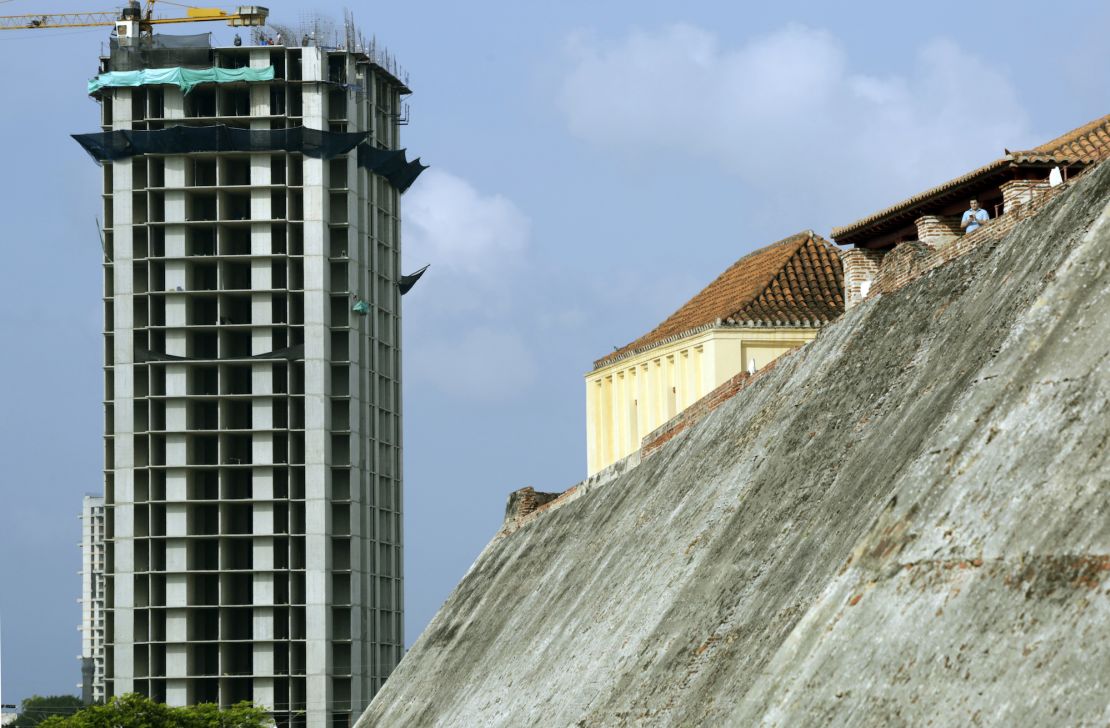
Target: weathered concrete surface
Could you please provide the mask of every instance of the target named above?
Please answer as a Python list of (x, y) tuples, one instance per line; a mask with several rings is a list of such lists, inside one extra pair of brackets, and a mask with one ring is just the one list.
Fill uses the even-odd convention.
[(491, 543), (370, 706), (358, 726), (496, 726), (1105, 725), (1110, 722), (1110, 310), (1110, 165), (1103, 165), (990, 250), (979, 249), (893, 294), (865, 302), (766, 377), (627, 474)]

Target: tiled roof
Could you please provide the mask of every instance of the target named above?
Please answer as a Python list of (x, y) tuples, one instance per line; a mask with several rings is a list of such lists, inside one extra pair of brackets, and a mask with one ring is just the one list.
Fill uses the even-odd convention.
[(705, 288), (654, 329), (638, 339), (595, 362), (595, 368), (721, 322), (768, 326), (811, 325), (817, 326), (832, 320), (843, 312), (843, 271), (838, 248), (811, 231), (805, 231), (751, 253), (737, 261)]
[(1027, 151), (1007, 152), (1005, 156), (960, 176), (912, 196), (902, 201), (847, 225), (835, 228), (831, 232), (831, 236), (840, 242), (848, 235), (933, 199), (1003, 169), (1014, 166), (1056, 164), (1089, 164), (1110, 157), (1110, 114), (1069, 132), (1051, 141)]
[(1091, 122), (1053, 140), (1025, 152), (1013, 152), (1014, 157), (1047, 158), (1058, 160), (1078, 160), (1088, 162), (1094, 162), (1110, 157), (1110, 114)]

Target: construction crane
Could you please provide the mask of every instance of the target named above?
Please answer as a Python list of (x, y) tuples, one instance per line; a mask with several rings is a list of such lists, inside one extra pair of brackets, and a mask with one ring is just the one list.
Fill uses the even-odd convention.
[(259, 6), (240, 6), (234, 13), (217, 8), (205, 8), (189, 6), (162, 0), (163, 4), (177, 5), (186, 9), (185, 17), (153, 17), (153, 11), (156, 0), (146, 0), (145, 10), (137, 0), (130, 0), (129, 5), (120, 11), (33, 14), (10, 16), (0, 16), (0, 30), (15, 30), (109, 26), (115, 26), (117, 37), (124, 43), (141, 35), (151, 35), (153, 25), (198, 22), (223, 21), (232, 26), (264, 26), (269, 12), (267, 8)]

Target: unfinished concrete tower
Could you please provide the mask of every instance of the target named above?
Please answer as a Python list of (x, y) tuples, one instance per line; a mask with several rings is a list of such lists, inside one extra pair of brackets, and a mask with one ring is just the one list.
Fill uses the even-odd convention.
[(109, 695), (135, 691), (174, 705), (250, 700), (272, 709), (279, 726), (345, 727), (364, 708), (402, 656), (402, 545), (399, 195), (422, 169), (398, 151), (401, 97), (409, 92), (396, 67), (373, 49), (268, 46), (210, 47), (206, 36), (144, 38), (133, 47), (113, 47), (89, 89), (102, 105), (102, 132), (74, 137), (103, 165), (104, 222), (106, 591), (108, 608), (106, 688)]
[(105, 543), (104, 539), (105, 519), (104, 500), (101, 496), (86, 495), (83, 499), (81, 520), (82, 524), (82, 567), (81, 571), (82, 587), (80, 602), (82, 609), (82, 617), (79, 627), (82, 637), (81, 663), (82, 681), (79, 686), (84, 704), (103, 702), (105, 685), (105, 632), (104, 555)]

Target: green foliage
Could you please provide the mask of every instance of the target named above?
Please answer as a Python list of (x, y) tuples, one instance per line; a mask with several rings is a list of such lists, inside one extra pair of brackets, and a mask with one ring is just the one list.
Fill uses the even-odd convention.
[(89, 706), (68, 717), (53, 717), (37, 724), (41, 728), (270, 728), (274, 723), (264, 710), (245, 701), (223, 711), (216, 705), (211, 703), (185, 707), (171, 707), (137, 694), (132, 693), (113, 698), (105, 705)]
[(84, 707), (81, 699), (75, 696), (65, 695), (55, 696), (33, 696), (22, 701), (19, 715), (12, 724), (12, 728), (29, 728), (40, 724), (49, 717), (70, 715)]

